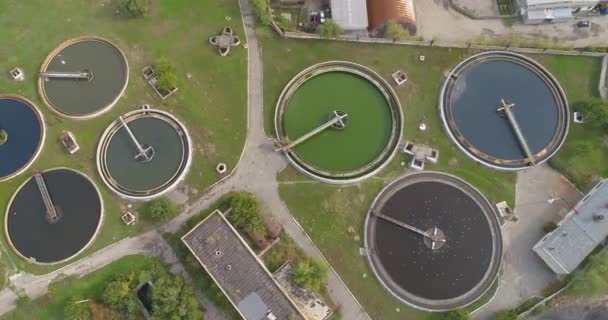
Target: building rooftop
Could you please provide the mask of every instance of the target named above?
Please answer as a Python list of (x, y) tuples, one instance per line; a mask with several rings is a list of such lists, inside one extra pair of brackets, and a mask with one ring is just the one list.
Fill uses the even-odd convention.
[(597, 246), (608, 236), (608, 179), (604, 179), (595, 186), (567, 215), (559, 224), (558, 228), (548, 234), (535, 245), (533, 249), (556, 274), (568, 274), (575, 270), (578, 266), (593, 250)]
[(368, 22), (367, 5), (366, 0), (331, 0), (331, 7), (332, 19), (343, 29), (347, 31), (358, 30), (364, 30), (368, 28)]
[(249, 320), (275, 319), (296, 320), (305, 320), (305, 318), (239, 234), (223, 215), (220, 211), (217, 210), (182, 237), (182, 240), (203, 267), (217, 284), (244, 319)]
[(551, 7), (562, 7), (581, 6), (598, 4), (601, 1), (597, 0), (525, 0), (527, 6), (530, 7), (536, 6)]

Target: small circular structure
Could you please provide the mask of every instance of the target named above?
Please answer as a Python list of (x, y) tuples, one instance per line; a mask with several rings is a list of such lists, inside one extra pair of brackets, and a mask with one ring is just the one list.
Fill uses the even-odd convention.
[(297, 74), (285, 87), (278, 100), (275, 113), (275, 126), (280, 150), (284, 152), (291, 164), (305, 174), (321, 181), (335, 184), (356, 182), (372, 176), (384, 167), (392, 158), (397, 150), (403, 127), (403, 118), (399, 101), (391, 86), (379, 75), (370, 69), (352, 62), (338, 61), (330, 61), (314, 65)]
[(450, 72), (445, 81), (440, 96), (440, 110), (443, 123), (451, 139), (471, 158), (489, 167), (505, 170), (517, 170), (541, 163), (552, 157), (559, 149), (565, 140), (569, 126), (569, 113), (567, 99), (557, 80), (537, 62), (522, 55), (510, 52), (484, 52), (466, 59)]
[(39, 92), (42, 99), (52, 110), (63, 116), (75, 119), (89, 119), (98, 116), (111, 109), (121, 96), (126, 88), (129, 77), (129, 69), (127, 59), (121, 50), (108, 40), (98, 37), (84, 36), (65, 41), (50, 53), (44, 61), (41, 68), (38, 83)]
[(5, 217), (5, 233), (12, 247), (20, 257), (37, 264), (54, 264), (66, 261), (78, 255), (93, 241), (102, 223), (103, 205), (99, 191), (91, 179), (82, 173), (75, 170), (64, 168), (58, 168), (39, 173), (57, 214), (55, 218), (49, 218), (47, 207), (44, 200), (43, 194), (35, 176), (29, 179), (18, 188), (9, 203)]
[(364, 226), (364, 242), (369, 263), (374, 274), (386, 290), (401, 301), (418, 309), (434, 312), (445, 311), (464, 307), (476, 301), (490, 288), (497, 277), (502, 258), (502, 239), (499, 221), (494, 208), (479, 191), (466, 182), (454, 176), (438, 172), (426, 171), (406, 175), (394, 181), (382, 190), (371, 205)]
[(6, 138), (4, 143), (0, 144), (0, 181), (7, 180), (19, 174), (28, 168), (38, 156), (42, 149), (45, 137), (45, 126), (42, 115), (37, 108), (32, 102), (21, 96), (5, 95), (0, 95), (0, 131), (3, 131)]
[(178, 183), (182, 181), (190, 166), (191, 160), (191, 140), (186, 128), (179, 120), (169, 113), (159, 110), (145, 107), (130, 112), (120, 117), (105, 130), (100, 140), (97, 151), (97, 164), (99, 173), (105, 183), (115, 192), (122, 197), (135, 200), (146, 200), (160, 196), (173, 189)]

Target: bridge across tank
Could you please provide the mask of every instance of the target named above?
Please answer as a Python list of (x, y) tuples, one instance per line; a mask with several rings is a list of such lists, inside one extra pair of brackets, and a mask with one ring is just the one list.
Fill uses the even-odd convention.
[(5, 218), (5, 232), (13, 249), (23, 258), (38, 264), (51, 264), (63, 262), (75, 256), (85, 249), (94, 239), (101, 224), (103, 212), (103, 206), (101, 197), (97, 188), (90, 178), (75, 170), (63, 168), (58, 168), (35, 174), (32, 178), (28, 179), (15, 193), (8, 206)]
[(339, 61), (330, 61), (311, 66), (299, 73), (287, 84), (278, 101), (275, 114), (275, 127), (278, 138), (277, 151), (283, 152), (297, 169), (314, 178), (331, 183), (345, 183), (358, 181), (367, 178), (381, 169), (394, 156), (401, 134), (403, 121), (399, 101), (389, 84), (380, 76), (373, 71), (363, 66), (349, 62)]
[(123, 197), (142, 200), (157, 197), (171, 190), (183, 179), (189, 168), (191, 160), (191, 140), (185, 127), (177, 118), (166, 112), (146, 107), (125, 114), (115, 120), (105, 131), (100, 140), (97, 153), (97, 162), (99, 173), (106, 184), (115, 192)]
[(474, 302), (488, 290), (496, 279), (500, 267), (502, 255), (502, 240), (499, 222), (493, 207), (479, 191), (461, 179), (444, 173), (426, 171), (403, 176), (389, 184), (375, 199), (367, 215), (364, 228), (364, 242), (371, 268), (377, 278), (389, 292), (403, 302), (416, 308), (428, 311), (444, 311), (463, 307)]
[(445, 128), (452, 139), (468, 156), (483, 164), (497, 169), (510, 170), (523, 169), (546, 161), (557, 152), (565, 140), (569, 125), (569, 112), (566, 97), (557, 80), (542, 66), (528, 57), (510, 52), (485, 52), (470, 57), (454, 68), (446, 79), (441, 94), (440, 111)]
[(53, 110), (63, 116), (78, 119), (87, 119), (95, 117), (109, 110), (118, 100), (126, 88), (128, 81), (129, 70), (126, 58), (122, 51), (108, 40), (98, 37), (84, 36), (66, 41), (50, 53), (43, 63), (41, 68), (38, 82), (40, 95), (45, 103)]
[(0, 181), (7, 180), (24, 171), (33, 162), (40, 152), (44, 143), (45, 129), (44, 122), (42, 116), (34, 104), (23, 97), (8, 95), (0, 95), (0, 129), (6, 136), (5, 141), (0, 144)]

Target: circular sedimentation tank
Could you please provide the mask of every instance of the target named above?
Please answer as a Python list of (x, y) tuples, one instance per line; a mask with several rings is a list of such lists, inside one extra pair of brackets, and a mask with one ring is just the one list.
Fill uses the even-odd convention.
[(164, 111), (144, 107), (121, 116), (109, 125), (101, 137), (97, 152), (97, 162), (99, 173), (106, 184), (115, 192), (125, 198), (145, 200), (160, 196), (174, 188), (183, 179), (189, 168), (191, 161), (191, 141), (186, 128), (177, 118)]
[(450, 72), (444, 83), (440, 98), (440, 111), (444, 125), (450, 137), (468, 156), (483, 164), (497, 169), (512, 170), (523, 169), (546, 161), (557, 152), (565, 140), (569, 125), (569, 113), (567, 99), (557, 80), (541, 65), (530, 58), (510, 52), (484, 52), (466, 59)]
[(384, 188), (375, 199), (367, 215), (364, 227), (364, 242), (368, 255), (368, 261), (373, 272), (384, 288), (401, 301), (416, 308), (427, 311), (445, 311), (463, 307), (472, 303), (484, 294), (496, 280), (502, 260), (502, 240), (499, 220), (493, 207), (479, 191), (465, 181), (453, 176), (437, 172), (426, 171), (401, 177)]
[(88, 119), (98, 116), (107, 111), (116, 103), (126, 88), (129, 76), (129, 69), (126, 57), (120, 49), (108, 40), (99, 37), (83, 36), (66, 41), (60, 45), (47, 56), (42, 65), (38, 82), (39, 92), (44, 102), (54, 111), (63, 116), (76, 119)]
[[(58, 168), (39, 173), (39, 177), (43, 183), (41, 188), (36, 175), (29, 179), (15, 192), (8, 206), (5, 218), (5, 231), (11, 245), (18, 255), (31, 262), (39, 264), (53, 264), (66, 261), (74, 257), (84, 250), (94, 239), (101, 225), (103, 210), (103, 203), (98, 189), (88, 177), (77, 171), (64, 168)], [(51, 202), (49, 206), (46, 205), (43, 189), (46, 189)], [(49, 207), (54, 208), (54, 215), (50, 214)]]
[[(302, 71), (287, 84), (278, 100), (275, 113), (275, 128), (280, 148), (296, 168), (307, 175), (322, 181), (332, 183), (347, 183), (359, 181), (376, 173), (384, 167), (395, 154), (401, 136), (403, 121), (399, 100), (389, 84), (379, 75), (370, 69), (354, 63), (341, 61), (331, 61), (314, 65)], [(337, 120), (329, 126), (331, 120)]]
[(3, 136), (0, 146), (0, 181), (7, 180), (26, 170), (37, 157), (43, 146), (45, 135), (45, 127), (42, 115), (32, 102), (23, 97), (8, 95), (0, 95), (0, 130)]

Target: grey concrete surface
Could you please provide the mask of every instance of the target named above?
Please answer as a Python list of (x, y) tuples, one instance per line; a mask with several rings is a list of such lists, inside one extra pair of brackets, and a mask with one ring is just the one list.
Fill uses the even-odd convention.
[(608, 300), (602, 301), (604, 302), (589, 304), (578, 304), (559, 306), (545, 312), (541, 315), (528, 318), (531, 320), (608, 320)]
[[(246, 33), (248, 48), (248, 132), (247, 141), (240, 162), (232, 175), (210, 188), (197, 200), (187, 204), (179, 215), (155, 231), (151, 231), (133, 238), (124, 239), (93, 254), (47, 275), (39, 276), (28, 274), (22, 274), (11, 279), (12, 288), (7, 288), (0, 292), (0, 315), (14, 309), (17, 296), (16, 293), (25, 294), (34, 299), (47, 293), (49, 283), (66, 275), (82, 276), (98, 269), (124, 256), (137, 253), (160, 255), (171, 261), (174, 257), (163, 255), (163, 249), (158, 247), (158, 242), (163, 240), (159, 235), (166, 231), (175, 232), (191, 217), (209, 206), (222, 195), (230, 191), (248, 191), (254, 193), (260, 200), (266, 212), (272, 214), (276, 220), (283, 225), (285, 231), (309, 256), (325, 259), (312, 241), (290, 214), (280, 198), (276, 176), (286, 165), (286, 161), (282, 155), (274, 151), (271, 141), (265, 135), (263, 121), (263, 72), (261, 56), (262, 49), (256, 40), (254, 19), (249, 4), (249, 0), (239, 0)], [(326, 283), (329, 295), (340, 308), (343, 319), (354, 320), (370, 319), (356, 299), (335, 271), (331, 268)], [(175, 266), (176, 272), (179, 272), (180, 266)]]
[[(518, 172), (516, 187), (516, 202), (514, 211), (519, 220), (503, 227), (504, 250), (505, 249), (502, 274), (499, 278), (499, 288), (495, 297), (491, 302), (474, 314), (473, 319), (483, 320), (491, 319), (496, 312), (514, 307), (530, 298), (541, 294), (543, 289), (558, 279), (532, 251), (532, 247), (544, 236), (543, 225), (550, 221), (558, 221), (583, 196), (566, 179), (546, 164), (523, 171)], [(550, 203), (546, 200), (551, 198), (560, 198)]]
[(497, 2), (497, 0), (452, 0), (455, 4), (473, 13), (478, 16), (499, 16), (499, 12)]

